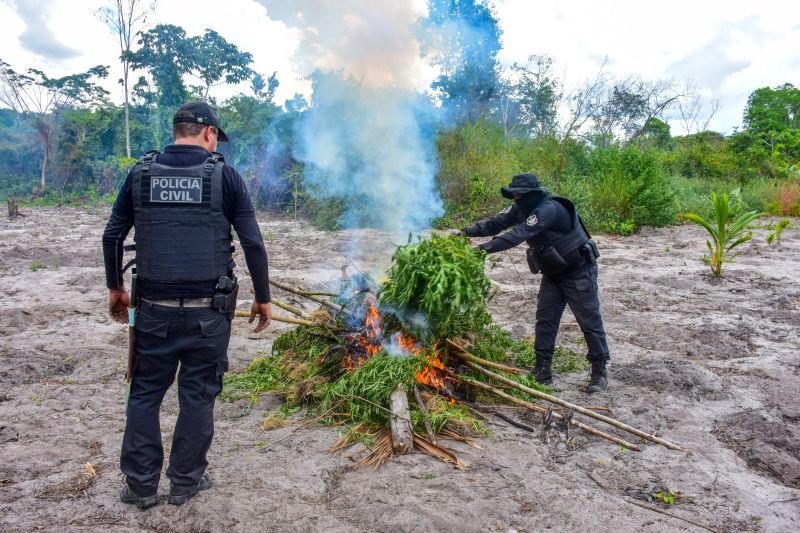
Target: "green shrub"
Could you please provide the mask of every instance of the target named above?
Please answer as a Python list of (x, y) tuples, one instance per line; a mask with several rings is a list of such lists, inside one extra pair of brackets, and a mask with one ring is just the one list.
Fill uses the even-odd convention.
[(585, 216), (593, 226), (606, 231), (628, 234), (640, 226), (663, 226), (675, 223), (676, 207), (675, 196), (661, 166), (658, 156), (651, 150), (642, 151), (638, 147), (632, 146), (622, 148), (614, 146), (607, 148), (598, 148), (592, 151), (587, 161), (589, 185), (588, 211)]

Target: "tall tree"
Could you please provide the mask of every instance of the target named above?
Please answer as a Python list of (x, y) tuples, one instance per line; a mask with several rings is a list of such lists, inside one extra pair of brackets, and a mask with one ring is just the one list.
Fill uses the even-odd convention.
[(135, 35), (146, 23), (146, 18), (155, 8), (156, 0), (113, 0), (112, 5), (101, 7), (97, 13), (99, 17), (118, 37), (121, 54), (120, 58), (123, 70), (123, 78), (120, 80), (123, 86), (124, 100), (125, 128), (126, 152), (127, 157), (131, 158), (129, 95), (129, 78), (131, 46)]
[(793, 162), (800, 160), (800, 89), (789, 83), (773, 88), (766, 87), (755, 90), (749, 97), (744, 114), (744, 123), (746, 130), (758, 143), (758, 147), (772, 156), (784, 157)]
[(492, 107), (501, 90), (500, 71), (497, 55), (501, 48), (501, 30), (496, 16), (488, 0), (428, 0), (428, 16), (424, 23), (427, 34), (423, 50), (443, 72), (432, 84), (432, 88), (441, 95), (444, 104), (456, 122), (473, 121), (480, 117), (487, 117), (492, 111)]
[(510, 77), (504, 81), (502, 102), (500, 106), (501, 118), (507, 136), (519, 127), (525, 135), (546, 136), (553, 135), (557, 126), (557, 108), (562, 97), (559, 82), (553, 75), (552, 70), (553, 59), (548, 56), (531, 55), (525, 64), (514, 63), (511, 68)]
[(47, 164), (55, 133), (56, 124), (60, 112), (70, 106), (91, 105), (105, 100), (108, 95), (106, 90), (92, 82), (92, 78), (105, 78), (108, 74), (108, 66), (96, 66), (82, 73), (52, 79), (39, 69), (28, 69), (25, 74), (16, 72), (9, 64), (0, 59), (0, 102), (26, 116), (37, 132), (42, 142), (44, 152), (41, 167), (41, 189), (43, 193), (46, 189)]
[(233, 44), (229, 42), (216, 32), (210, 29), (206, 29), (203, 35), (189, 38), (185, 46), (190, 52), (190, 63), (187, 67), (190, 73), (203, 82), (202, 91), (204, 100), (208, 98), (210, 88), (221, 83), (234, 84), (244, 81), (252, 77), (254, 73), (250, 67), (253, 61), (251, 53), (242, 52)]
[[(136, 70), (147, 70), (156, 88), (155, 102), (157, 124), (156, 141), (159, 146), (170, 138), (171, 126), (169, 119), (176, 108), (185, 103), (190, 97), (183, 80), (184, 74), (188, 73), (192, 65), (192, 52), (184, 28), (168, 24), (160, 24), (141, 34), (138, 43), (141, 47), (134, 52), (126, 54), (132, 68)], [(140, 81), (135, 89), (144, 87)]]
[(602, 144), (607, 144), (619, 137), (626, 142), (636, 141), (644, 134), (652, 121), (677, 105), (683, 97), (688, 96), (690, 87), (682, 91), (678, 89), (673, 81), (665, 80), (648, 81), (634, 76), (622, 80), (616, 81), (604, 87), (600, 104), (591, 115), (596, 137)]

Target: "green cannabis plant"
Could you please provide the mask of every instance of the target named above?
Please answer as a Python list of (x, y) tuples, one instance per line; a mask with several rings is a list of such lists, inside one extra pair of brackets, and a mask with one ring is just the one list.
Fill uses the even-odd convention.
[(732, 261), (739, 254), (733, 252), (734, 248), (749, 240), (753, 237), (747, 230), (748, 225), (760, 214), (756, 211), (746, 211), (733, 215), (728, 196), (725, 192), (718, 196), (715, 192), (712, 192), (712, 199), (713, 209), (711, 217), (707, 219), (697, 214), (691, 213), (682, 213), (681, 216), (705, 228), (709, 234), (711, 238), (706, 241), (710, 254), (708, 262), (714, 277), (721, 277), (724, 264)]
[(382, 310), (395, 314), (406, 328), (420, 339), (451, 338), (475, 330), (491, 321), (484, 306), (490, 287), (490, 282), (484, 271), (485, 252), (477, 250), (463, 237), (433, 235), (430, 239), (397, 247), (387, 281), (378, 293)]

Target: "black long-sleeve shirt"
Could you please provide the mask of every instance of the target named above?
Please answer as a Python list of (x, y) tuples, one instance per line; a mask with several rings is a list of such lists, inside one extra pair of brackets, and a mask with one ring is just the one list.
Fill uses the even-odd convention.
[[(562, 234), (570, 231), (572, 224), (569, 212), (561, 204), (547, 196), (532, 210), (528, 212), (520, 205), (511, 205), (493, 217), (480, 221), (463, 230), (469, 237), (497, 236), (479, 247), (488, 253), (495, 253), (507, 250), (527, 241), (533, 242), (544, 241), (548, 237), (547, 232), (554, 232)], [(496, 236), (501, 232), (513, 226), (511, 230)]]
[[(231, 165), (224, 164), (222, 182), (223, 212), (237, 233), (253, 283), (256, 301), (266, 303), (270, 301), (270, 295), (268, 279), (268, 260), (261, 233), (255, 218), (255, 212), (245, 184), (239, 173)], [(107, 288), (119, 288), (123, 286), (122, 264), (123, 258), (123, 244), (130, 230), (135, 224), (132, 191), (132, 173), (129, 173), (119, 192), (103, 235), (103, 248)], [(183, 167), (201, 164), (210, 156), (209, 152), (198, 145), (168, 145), (157, 157), (157, 163), (178, 167)]]

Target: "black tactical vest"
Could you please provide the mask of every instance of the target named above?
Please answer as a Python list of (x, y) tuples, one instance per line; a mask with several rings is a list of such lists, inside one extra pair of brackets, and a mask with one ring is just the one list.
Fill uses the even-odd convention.
[(540, 239), (532, 239), (528, 241), (529, 249), (527, 255), (529, 266), (534, 273), (542, 273), (546, 275), (554, 275), (579, 264), (584, 260), (580, 252), (592, 238), (583, 224), (574, 205), (569, 199), (552, 195), (550, 199), (559, 203), (568, 211), (571, 221), (571, 230), (565, 233), (546, 231)]
[(219, 278), (228, 275), (232, 256), (232, 243), (231, 226), (223, 211), (222, 182), (223, 161), (220, 154), (213, 154), (203, 164), (187, 167), (172, 167), (156, 163), (157, 152), (150, 152), (137, 162), (132, 175), (137, 274), (144, 283), (171, 284), (192, 284), (201, 292), (206, 293), (213, 288)]

